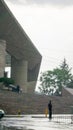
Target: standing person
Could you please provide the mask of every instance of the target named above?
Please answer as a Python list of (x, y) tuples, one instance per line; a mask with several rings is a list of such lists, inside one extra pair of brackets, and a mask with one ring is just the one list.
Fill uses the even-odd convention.
[(49, 115), (49, 119), (52, 119), (52, 106), (51, 99), (49, 103), (48, 102), (48, 107)]

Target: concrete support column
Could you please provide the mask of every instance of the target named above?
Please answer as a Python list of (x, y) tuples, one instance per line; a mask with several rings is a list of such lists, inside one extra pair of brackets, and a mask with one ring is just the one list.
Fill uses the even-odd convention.
[(11, 76), (15, 81), (16, 86), (17, 85), (21, 85), (20, 86), (24, 92), (27, 92), (27, 68), (28, 62), (23, 60), (17, 60), (13, 57), (11, 57)]
[(5, 60), (6, 50), (6, 41), (2, 40), (0, 40), (0, 77), (3, 77), (4, 75), (5, 64)]

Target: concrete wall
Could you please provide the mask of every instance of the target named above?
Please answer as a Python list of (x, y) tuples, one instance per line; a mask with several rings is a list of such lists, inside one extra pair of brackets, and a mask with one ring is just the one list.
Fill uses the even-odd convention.
[(16, 86), (17, 85), (21, 85), (20, 86), (24, 92), (27, 92), (27, 72), (28, 62), (23, 60), (18, 60), (13, 57), (11, 57), (11, 76), (15, 81)]
[(27, 92), (30, 93), (34, 93), (35, 92), (36, 82), (37, 81), (31, 81), (33, 82), (28, 82), (27, 85)]
[(4, 40), (0, 40), (0, 77), (3, 77), (4, 75), (5, 64), (5, 60), (6, 50), (6, 42)]
[(20, 85), (20, 89), (21, 88), (23, 92), (28, 93), (34, 93), (36, 84), (36, 80), (34, 81), (28, 81), (28, 62), (23, 60), (18, 60), (13, 57), (11, 57), (11, 76), (15, 81), (15, 85)]

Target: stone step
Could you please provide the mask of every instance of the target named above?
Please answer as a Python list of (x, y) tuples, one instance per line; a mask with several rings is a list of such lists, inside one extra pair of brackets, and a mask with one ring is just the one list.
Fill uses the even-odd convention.
[(49, 101), (50, 100), (52, 101), (53, 109), (53, 114), (67, 114), (65, 113), (70, 114), (71, 112), (71, 108), (69, 107), (73, 105), (73, 97), (72, 99), (70, 95), (70, 97), (68, 96), (61, 96), (63, 97), (59, 96), (61, 97), (57, 96), (52, 96), (40, 95), (33, 93), (34, 94), (24, 93), (18, 93), (10, 91), (6, 91), (0, 90), (0, 108), (4, 110), (6, 114), (17, 114), (20, 109), (22, 115), (23, 114), (44, 114)]

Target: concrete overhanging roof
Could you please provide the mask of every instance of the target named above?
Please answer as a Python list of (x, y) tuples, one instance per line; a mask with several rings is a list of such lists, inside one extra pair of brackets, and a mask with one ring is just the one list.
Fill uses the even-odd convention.
[(23, 29), (16, 19), (12, 13), (9, 9), (5, 2), (2, 0), (0, 0), (0, 39), (6, 40), (6, 47), (7, 45), (6, 49), (8, 50), (6, 50), (10, 55), (15, 57), (16, 59), (21, 60), (27, 60), (29, 64), (27, 65), (29, 65), (29, 69), (32, 69), (35, 65), (40, 64), (42, 56), (41, 55), (34, 45), (33, 44), (32, 42)]

